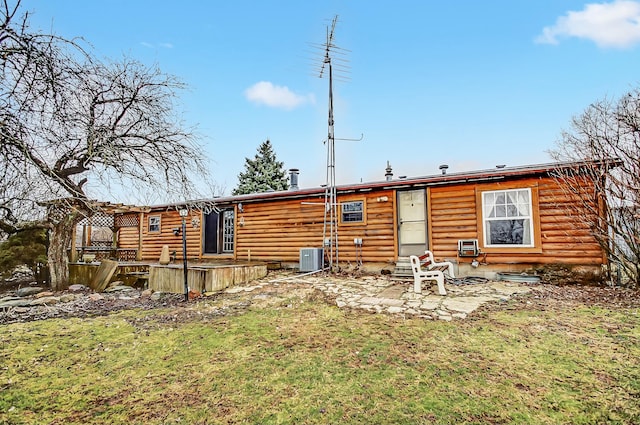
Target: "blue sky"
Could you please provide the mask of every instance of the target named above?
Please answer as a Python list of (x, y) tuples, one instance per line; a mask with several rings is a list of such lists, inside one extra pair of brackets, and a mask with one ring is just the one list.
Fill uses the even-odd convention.
[(180, 95), (186, 123), (197, 126), (201, 143), (210, 157), (213, 179), (230, 194), (247, 157), (253, 158), (260, 143), (269, 138), (285, 168), (300, 168), (300, 187), (315, 187), (326, 182), (327, 80), (318, 78), (314, 70), (323, 55), (309, 45), (323, 43), (332, 17), (339, 16), (335, 37), (337, 46), (349, 50), (344, 57), (349, 63), (348, 82), (335, 82), (334, 91), (336, 138), (365, 138), (361, 141), (336, 141), (336, 172), (338, 184), (383, 180), (387, 160), (392, 164), (394, 175), (421, 176), (439, 173), (438, 165), (448, 163), (450, 172), (492, 168), (497, 164), (520, 165), (551, 162), (547, 153), (573, 118), (591, 103), (606, 97), (616, 98), (638, 85), (640, 30), (640, 1), (502, 0), (420, 1), (255, 1), (74, 0), (23, 0), (23, 9), (33, 12), (31, 27), (69, 37), (81, 36), (93, 45), (98, 56), (117, 58), (126, 55), (181, 78), (191, 88)]

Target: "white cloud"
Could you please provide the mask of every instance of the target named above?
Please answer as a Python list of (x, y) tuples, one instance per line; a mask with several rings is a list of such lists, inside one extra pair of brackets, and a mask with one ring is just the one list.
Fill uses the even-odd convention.
[(151, 43), (144, 41), (140, 43), (143, 47), (155, 49), (158, 48), (162, 48), (171, 49), (174, 47), (173, 44), (169, 43)]
[(281, 108), (289, 110), (307, 103), (315, 103), (315, 98), (312, 94), (304, 95), (300, 95), (293, 92), (286, 86), (278, 86), (266, 81), (261, 81), (246, 89), (244, 93), (246, 98), (250, 101), (257, 104), (263, 104), (272, 107)]
[(570, 37), (583, 38), (594, 42), (601, 47), (624, 48), (640, 43), (640, 2), (628, 0), (616, 0), (611, 3), (588, 3), (582, 11), (570, 11), (564, 16), (559, 17), (553, 26), (545, 27), (535, 41), (539, 43), (552, 44), (558, 44), (559, 38)]

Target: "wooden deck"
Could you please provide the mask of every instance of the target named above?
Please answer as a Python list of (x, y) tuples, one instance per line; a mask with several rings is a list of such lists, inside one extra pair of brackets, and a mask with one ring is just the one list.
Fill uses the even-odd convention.
[[(215, 292), (242, 283), (261, 278), (267, 275), (268, 264), (264, 262), (238, 262), (225, 261), (213, 263), (188, 263), (188, 286), (190, 290), (201, 292)], [(141, 262), (119, 262), (116, 271), (109, 282), (120, 281), (129, 286), (149, 288), (154, 291), (176, 293), (184, 293), (184, 274), (182, 264), (161, 265), (157, 263)], [(98, 271), (99, 262), (91, 263), (69, 263), (69, 284), (82, 284), (88, 286)]]
[[(245, 263), (243, 264), (224, 265), (206, 264), (196, 264), (188, 266), (187, 282), (189, 290), (202, 292), (216, 292), (238, 284), (247, 282), (261, 278), (267, 275), (267, 263)], [(149, 288), (155, 291), (175, 293), (184, 293), (184, 271), (182, 265), (151, 265), (149, 272)]]
[[(110, 282), (121, 281), (126, 285), (137, 287), (144, 287), (144, 275), (148, 276), (149, 268), (149, 263), (119, 262), (116, 270)], [(69, 284), (82, 284), (88, 286), (96, 274), (101, 263), (96, 261), (89, 263), (79, 262), (69, 263)]]

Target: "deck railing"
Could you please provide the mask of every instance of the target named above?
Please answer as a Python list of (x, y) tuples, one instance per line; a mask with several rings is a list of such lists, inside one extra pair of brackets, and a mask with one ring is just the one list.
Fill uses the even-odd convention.
[(119, 248), (111, 246), (82, 246), (76, 248), (78, 261), (82, 261), (87, 258), (92, 258), (95, 260), (100, 260), (111, 259), (119, 261), (136, 261), (137, 253), (137, 249)]

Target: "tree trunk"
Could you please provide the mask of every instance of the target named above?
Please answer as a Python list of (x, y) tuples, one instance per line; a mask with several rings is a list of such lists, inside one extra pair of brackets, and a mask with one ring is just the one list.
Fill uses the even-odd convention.
[(56, 223), (52, 223), (50, 231), (50, 235), (48, 251), (47, 255), (51, 281), (51, 286), (52, 290), (57, 291), (67, 289), (69, 285), (69, 273), (67, 248), (70, 246), (70, 241), (75, 221), (76, 214), (69, 214), (64, 216), (61, 220)]

